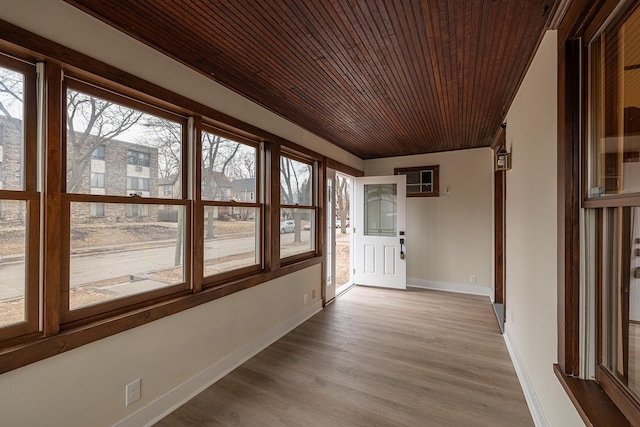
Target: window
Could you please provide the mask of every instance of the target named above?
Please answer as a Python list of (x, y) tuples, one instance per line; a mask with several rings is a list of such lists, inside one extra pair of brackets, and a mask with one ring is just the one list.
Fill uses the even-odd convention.
[[(202, 202), (204, 251), (203, 258), (203, 272), (206, 282), (212, 282), (228, 276), (241, 274), (251, 271), (258, 271), (262, 268), (261, 233), (262, 205), (247, 196), (259, 190), (258, 176), (259, 155), (257, 143), (224, 133), (209, 127), (204, 127), (201, 139), (201, 179), (200, 190)], [(229, 244), (230, 238), (234, 239), (234, 245)]]
[(91, 175), (91, 187), (103, 188), (105, 187), (105, 183), (104, 179), (105, 177), (104, 173), (96, 173), (92, 172)]
[[(0, 257), (11, 262), (0, 262), (0, 348), (4, 355), (1, 373), (250, 287), (322, 262), (316, 251), (317, 181), (319, 154), (283, 154), (283, 165), (290, 167), (281, 183), (293, 198), (279, 207), (278, 179), (281, 144), (269, 142), (267, 132), (252, 137), (255, 127), (239, 122), (217, 124), (226, 130), (207, 124), (209, 109), (158, 88), (128, 74), (76, 54), (61, 46), (38, 42), (25, 31), (24, 47), (3, 46), (12, 56), (0, 56), (0, 85), (12, 93), (0, 91), (0, 159), (2, 182), (0, 189)], [(284, 251), (263, 242), (279, 240), (280, 222), (285, 224)], [(62, 113), (41, 117), (37, 106), (62, 106)], [(46, 72), (36, 75), (35, 60), (44, 60)], [(92, 78), (89, 70), (103, 70), (105, 74)], [(109, 84), (109, 75), (127, 80)], [(40, 182), (51, 189), (43, 198)], [(264, 180), (264, 164), (273, 168)], [(38, 144), (37, 131), (42, 131), (42, 148)], [(275, 226), (273, 231), (265, 227), (266, 220)], [(41, 264), (52, 267), (40, 272)], [(280, 256), (286, 259), (281, 269)]]
[(126, 207), (126, 216), (135, 218), (138, 217), (148, 217), (149, 215), (149, 206), (147, 205), (133, 204), (127, 204)]
[(313, 163), (291, 154), (284, 154), (280, 158), (280, 259), (315, 253), (315, 220), (317, 216), (315, 198), (314, 182), (315, 170)]
[(150, 179), (148, 178), (131, 177), (127, 177), (127, 190), (142, 191), (150, 191)]
[[(66, 192), (77, 194), (91, 194), (91, 187), (105, 188), (104, 184), (100, 186), (89, 185), (94, 179), (89, 179), (89, 175), (95, 173), (105, 174), (103, 182), (109, 182), (104, 195), (115, 196), (129, 196), (130, 190), (150, 192), (145, 197), (157, 196), (157, 188), (151, 188), (150, 181), (159, 177), (163, 173), (177, 173), (181, 164), (181, 148), (178, 144), (183, 132), (182, 124), (155, 114), (148, 113), (142, 105), (137, 109), (127, 106), (125, 100), (100, 91), (74, 80), (69, 80), (66, 99), (68, 117), (66, 133), (66, 161), (67, 171)], [(95, 161), (104, 156), (108, 148), (110, 155), (109, 159), (102, 162)], [(177, 177), (177, 186), (181, 185), (181, 178)], [(121, 176), (127, 176), (126, 182)], [(92, 153), (89, 159), (88, 153)]]
[(98, 145), (100, 146), (96, 147), (92, 153), (91, 158), (93, 159), (100, 160), (104, 160), (105, 158), (105, 145)]
[[(595, 377), (601, 387), (634, 425), (640, 420), (640, 277), (640, 126), (640, 39), (636, 36), (640, 28), (640, 9), (637, 2), (628, 2), (588, 43), (587, 52), (590, 64), (587, 69), (589, 125), (584, 139), (587, 153), (584, 181), (587, 185), (584, 196), (585, 218), (585, 249), (582, 253), (586, 264), (586, 283), (596, 283), (591, 287), (586, 286), (581, 290), (597, 300), (597, 309), (581, 320), (595, 318), (596, 336), (601, 343), (587, 359), (594, 360)], [(580, 340), (588, 341), (586, 336), (578, 335)]]
[(393, 237), (397, 235), (397, 184), (374, 184), (372, 185), (364, 185), (364, 227), (363, 234), (367, 236), (382, 236)]
[(0, 101), (3, 107), (0, 113), (0, 193), (0, 257), (4, 262), (0, 263), (0, 338), (9, 338), (39, 330), (39, 290), (38, 283), (39, 269), (39, 196), (37, 185), (37, 159), (33, 158), (25, 161), (26, 152), (36, 153), (36, 128), (35, 91), (36, 81), (35, 66), (14, 60), (0, 55)]
[[(166, 198), (158, 199), (157, 183), (160, 176), (177, 174), (176, 182), (180, 185), (186, 120), (170, 113), (67, 77), (66, 157), (69, 216), (66, 220), (69, 232), (68, 275), (63, 290), (63, 322), (84, 319), (112, 309), (151, 299), (189, 288), (185, 267), (185, 236), (188, 224), (185, 220), (187, 202), (180, 199), (169, 205)], [(170, 205), (182, 219), (175, 227), (158, 227), (160, 207)], [(92, 188), (104, 188), (107, 180), (110, 184), (102, 193), (90, 192), (86, 185), (87, 180)], [(143, 196), (134, 203), (122, 203), (122, 197)], [(117, 268), (107, 259), (119, 252)], [(103, 158), (107, 148), (111, 157), (95, 165), (96, 158)]]
[(93, 217), (104, 217), (104, 203), (91, 203), (90, 206), (90, 216)]
[(435, 166), (429, 166), (405, 168), (398, 168), (394, 169), (394, 175), (406, 175), (406, 193), (407, 197), (439, 197), (439, 166)]
[(127, 164), (145, 167), (150, 167), (150, 154), (148, 153), (129, 150), (127, 153)]

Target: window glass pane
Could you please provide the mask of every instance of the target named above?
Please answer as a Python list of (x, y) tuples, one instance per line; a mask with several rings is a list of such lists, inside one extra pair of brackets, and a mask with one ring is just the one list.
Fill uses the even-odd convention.
[(315, 211), (312, 209), (296, 209), (286, 208), (281, 210), (280, 227), (280, 257), (283, 258), (297, 254), (315, 250)]
[(628, 208), (610, 208), (604, 210), (603, 251), (603, 328), (603, 363), (618, 380), (629, 388), (636, 398), (640, 397), (640, 208), (636, 207)]
[(430, 197), (439, 195), (437, 185), (439, 169), (438, 164), (433, 166), (425, 166), (417, 168), (398, 168), (394, 169), (394, 174), (405, 175), (406, 179), (406, 191), (408, 196), (419, 196)]
[(0, 167), (0, 190), (23, 190), (24, 146), (24, 75), (0, 66)]
[(0, 327), (5, 326), (26, 320), (25, 307), (25, 291), (26, 287), (25, 278), (26, 222), (26, 202), (20, 201), (0, 200)]
[(336, 173), (336, 218), (335, 263), (335, 284), (339, 288), (348, 284), (352, 279), (351, 275), (353, 270), (351, 256), (352, 237), (351, 230), (351, 210), (352, 192), (354, 184), (353, 178)]
[(312, 198), (313, 191), (312, 172), (312, 165), (294, 160), (285, 156), (281, 156), (280, 161), (280, 198), (281, 204), (289, 205), (314, 206)]
[(408, 184), (419, 184), (420, 182), (420, 173), (417, 171), (411, 171), (406, 173), (405, 172), (406, 178), (407, 185)]
[(621, 25), (613, 25), (591, 44), (592, 64), (592, 141), (592, 151), (589, 194), (593, 197), (626, 193), (640, 192), (640, 38), (638, 34), (640, 26), (640, 7), (636, 9)]
[(256, 180), (257, 148), (208, 132), (202, 132), (202, 169), (201, 196), (203, 200), (229, 201), (235, 201), (243, 203), (259, 203), (256, 199)]
[(96, 147), (92, 153), (92, 159), (96, 159), (103, 160), (105, 159), (105, 146), (103, 145), (98, 145), (100, 146)]
[(209, 276), (241, 268), (260, 264), (259, 213), (259, 208), (219, 206), (209, 206), (204, 209), (204, 275)]
[[(102, 207), (102, 217), (92, 216), (95, 203), (71, 202), (70, 267), (70, 308), (74, 309), (102, 302), (145, 292), (184, 282), (184, 236), (183, 221), (174, 222), (158, 222), (158, 205), (104, 203)], [(184, 216), (184, 206), (173, 206), (180, 218)]]
[(364, 185), (364, 214), (365, 226), (364, 235), (373, 236), (396, 236), (397, 206), (397, 188), (396, 184), (374, 184), (370, 185)]
[(407, 185), (407, 190), (406, 188), (407, 193), (420, 193), (422, 190), (423, 192), (423, 186), (422, 186), (419, 184), (415, 185)]
[[(181, 158), (182, 124), (174, 122), (87, 94), (73, 90), (67, 90), (67, 192), (74, 193), (125, 196), (136, 195), (146, 197), (168, 197), (163, 193), (159, 193), (160, 184), (170, 180), (175, 189), (171, 197), (180, 198), (181, 182), (180, 178)], [(94, 174), (103, 174), (103, 186), (94, 185)]]
[(96, 173), (92, 172), (91, 175), (91, 187), (104, 188), (104, 174), (102, 173)]
[(421, 182), (424, 184), (431, 184), (433, 180), (432, 175), (433, 177), (433, 172), (429, 170), (430, 171), (421, 171)]
[(102, 203), (91, 203), (90, 206), (90, 216), (95, 217), (103, 217), (104, 215), (104, 204)]

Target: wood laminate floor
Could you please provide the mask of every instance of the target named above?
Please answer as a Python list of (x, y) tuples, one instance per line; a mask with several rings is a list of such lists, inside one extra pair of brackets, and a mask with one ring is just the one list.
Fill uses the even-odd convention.
[(489, 300), (485, 297), (412, 289), (401, 291), (356, 287), (322, 311), (157, 423), (157, 427), (182, 426), (509, 426), (533, 426), (532, 420)]

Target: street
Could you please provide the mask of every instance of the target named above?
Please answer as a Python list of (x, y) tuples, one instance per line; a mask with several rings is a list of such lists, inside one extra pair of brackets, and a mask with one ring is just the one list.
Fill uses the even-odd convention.
[[(118, 251), (72, 255), (70, 261), (70, 287), (74, 288), (95, 282), (123, 276), (135, 276), (140, 277), (154, 271), (174, 268), (175, 244), (165, 246), (148, 248), (141, 247)], [(0, 264), (0, 301), (22, 297), (24, 293), (24, 264), (20, 262)], [(228, 256), (249, 253), (255, 249), (255, 237), (243, 237), (239, 238), (215, 239), (205, 241), (205, 255), (209, 258), (222, 258)], [(292, 246), (295, 233), (281, 234), (282, 245), (291, 249), (307, 246)], [(308, 241), (309, 231), (303, 231), (303, 241)], [(246, 256), (252, 261), (254, 257), (250, 254)], [(292, 250), (286, 251), (284, 247), (282, 251), (289, 254)], [(161, 287), (167, 285), (158, 282)]]

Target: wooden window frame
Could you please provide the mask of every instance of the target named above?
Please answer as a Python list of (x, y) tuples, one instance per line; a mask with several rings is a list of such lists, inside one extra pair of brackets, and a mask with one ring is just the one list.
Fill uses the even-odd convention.
[[(289, 149), (285, 148), (279, 152), (277, 163), (278, 165), (278, 178), (277, 185), (278, 189), (277, 198), (278, 203), (277, 210), (274, 212), (278, 220), (277, 233), (279, 237), (277, 246), (281, 265), (285, 265), (314, 257), (318, 254), (318, 247), (319, 214), (320, 210), (318, 204), (319, 167), (319, 160), (304, 155)], [(307, 210), (313, 213), (314, 217), (313, 226), (310, 230), (313, 240), (313, 246), (311, 250), (284, 257), (280, 255), (280, 219), (282, 209), (296, 209)], [(282, 203), (282, 198), (280, 192), (282, 176), (280, 172), (280, 159), (284, 157), (302, 163), (309, 165), (311, 168), (310, 176), (311, 184), (311, 201), (310, 205), (290, 204)]]
[(24, 320), (19, 322), (0, 327), (0, 340), (8, 340), (15, 339), (21, 336), (37, 334), (40, 328), (39, 309), (40, 305), (39, 284), (40, 260), (40, 220), (41, 198), (37, 178), (38, 151), (37, 144), (37, 83), (36, 64), (28, 62), (24, 62), (0, 53), (0, 67), (20, 73), (24, 76), (23, 99), (23, 125), (24, 137), (23, 141), (24, 159), (31, 159), (24, 162), (23, 186), (21, 190), (10, 190), (0, 189), (0, 200), (5, 200), (25, 202), (27, 222), (25, 226), (25, 245)]
[[(282, 264), (279, 255), (279, 233), (274, 233), (279, 223), (279, 150), (298, 153), (317, 164), (317, 194), (323, 194), (323, 172), (326, 162), (332, 161), (311, 150), (183, 96), (6, 22), (0, 19), (0, 57), (9, 56), (31, 64), (43, 63), (40, 69), (43, 83), (42, 115), (47, 118), (42, 124), (43, 158), (42, 195), (35, 190), (37, 175), (35, 169), (32, 178), (34, 190), (27, 192), (35, 228), (42, 221), (40, 236), (34, 231), (29, 237), (29, 253), (35, 254), (32, 260), (38, 260), (38, 239), (42, 240), (41, 269), (43, 277), (39, 315), (40, 327), (33, 332), (25, 331), (0, 338), (0, 374), (47, 358), (232, 294), (314, 266), (323, 267), (322, 250), (316, 248), (316, 253), (310, 257)], [(260, 143), (264, 152), (261, 165), (263, 173), (263, 248), (264, 268), (262, 272), (244, 277), (235, 277), (203, 288), (197, 276), (199, 247), (197, 212), (194, 208), (199, 179), (199, 168), (194, 166), (196, 150), (187, 158), (183, 152), (183, 162), (187, 162), (190, 182), (183, 178), (182, 187), (183, 198), (178, 202), (174, 199), (136, 199), (136, 203), (164, 205), (177, 203), (189, 207), (192, 233), (185, 236), (185, 245), (193, 256), (187, 279), (193, 282), (191, 289), (120, 307), (85, 318), (63, 320), (61, 314), (62, 281), (65, 251), (60, 238), (64, 233), (62, 222), (71, 199), (89, 202), (100, 199), (93, 195), (64, 193), (66, 174), (63, 166), (66, 154), (63, 150), (64, 110), (64, 77), (85, 81), (126, 98), (191, 118), (190, 132), (195, 132), (204, 121), (218, 128)], [(322, 248), (323, 200), (317, 200), (316, 246)], [(35, 103), (27, 131), (35, 139), (37, 132)], [(124, 196), (114, 202), (131, 203), (130, 198)], [(34, 145), (30, 158), (35, 158), (38, 148)], [(38, 268), (29, 271), (37, 279)], [(32, 288), (38, 298), (38, 283)], [(362, 175), (361, 171), (353, 170), (352, 175)], [(12, 193), (8, 198), (23, 197)]]
[[(258, 141), (219, 128), (211, 124), (201, 122), (196, 126), (195, 165), (202, 165), (202, 133), (206, 132), (221, 136), (235, 142), (254, 148), (256, 153), (255, 190), (256, 197), (254, 203), (246, 202), (202, 200), (202, 172), (201, 167), (197, 167), (197, 181), (194, 186), (194, 191), (196, 202), (197, 225), (195, 231), (200, 238), (196, 239), (198, 245), (194, 270), (197, 286), (203, 288), (217, 286), (225, 282), (242, 277), (252, 276), (264, 272), (264, 242), (265, 218), (264, 199), (261, 194), (263, 186), (262, 158), (264, 151)], [(255, 219), (259, 221), (258, 230), (256, 234), (258, 254), (257, 258), (259, 262), (254, 265), (230, 270), (213, 275), (204, 276), (204, 209), (211, 206), (226, 207), (253, 208), (257, 209), (258, 214)]]
[[(432, 191), (426, 192), (411, 192), (407, 191), (406, 196), (409, 197), (440, 197), (439, 182), (439, 165), (431, 165), (429, 166), (414, 167), (398, 168), (394, 168), (394, 175), (406, 175), (410, 172), (414, 172), (431, 171), (433, 176), (432, 185)], [(411, 184), (407, 184), (407, 188)], [(421, 182), (420, 185), (424, 185)]]
[(554, 366), (555, 373), (583, 419), (589, 425), (640, 425), (640, 407), (637, 400), (619, 384), (602, 364), (603, 344), (602, 339), (602, 296), (603, 286), (601, 272), (597, 272), (596, 320), (596, 381), (581, 379), (580, 364), (580, 234), (580, 208), (596, 209), (596, 257), (599, 266), (603, 260), (602, 246), (602, 209), (613, 207), (640, 206), (640, 194), (609, 195), (595, 198), (589, 194), (587, 176), (590, 148), (589, 144), (590, 100), (590, 88), (588, 82), (591, 71), (590, 67), (589, 44), (620, 5), (636, 7), (638, 0), (574, 0), (567, 8), (558, 28), (558, 239), (558, 364)]
[[(108, 317), (127, 309), (153, 303), (167, 297), (186, 293), (191, 290), (191, 252), (192, 208), (191, 202), (185, 197), (188, 187), (186, 161), (190, 154), (187, 141), (188, 129), (188, 120), (181, 115), (137, 98), (132, 94), (121, 94), (114, 88), (105, 83), (77, 77), (72, 74), (63, 80), (62, 112), (66, 122), (67, 102), (67, 91), (72, 90), (101, 99), (110, 101), (134, 110), (172, 121), (182, 126), (181, 157), (182, 166), (181, 171), (182, 197), (178, 199), (170, 199), (153, 196), (146, 197), (119, 195), (98, 195), (83, 193), (66, 193), (66, 172), (59, 177), (62, 185), (61, 204), (62, 243), (61, 248), (60, 321), (63, 328), (77, 326)], [(183, 272), (184, 280), (180, 283), (166, 286), (161, 288), (112, 299), (72, 309), (70, 305), (70, 263), (71, 207), (72, 203), (92, 203), (158, 206), (180, 206), (184, 209), (183, 248), (184, 253)], [(67, 171), (67, 125), (62, 130), (61, 144), (59, 148), (62, 155), (62, 171)], [(141, 152), (128, 148), (126, 162), (129, 166), (129, 151)], [(130, 190), (125, 182), (125, 192)]]

